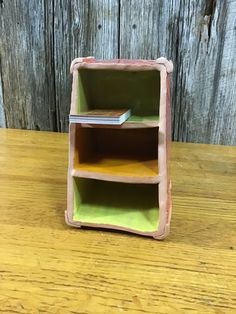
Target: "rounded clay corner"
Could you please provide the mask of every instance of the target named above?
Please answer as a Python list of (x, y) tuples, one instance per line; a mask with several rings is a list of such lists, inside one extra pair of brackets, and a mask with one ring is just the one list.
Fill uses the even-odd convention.
[(82, 63), (83, 62), (83, 58), (76, 58), (71, 62), (70, 69), (70, 73), (73, 73), (75, 65), (79, 63)]
[(70, 69), (70, 73), (74, 73), (72, 72), (77, 69), (76, 65), (78, 65), (80, 63), (85, 62), (90, 60), (94, 60), (96, 59), (92, 56), (87, 56), (89, 57), (82, 57), (76, 58), (71, 62)]
[(173, 62), (170, 60), (165, 59), (167, 58), (161, 57), (157, 59), (156, 58), (156, 62), (159, 64), (161, 64), (165, 66), (166, 68), (167, 73), (172, 73), (173, 71)]
[(153, 234), (153, 238), (157, 240), (164, 240), (168, 235), (170, 231), (170, 225), (168, 224), (166, 224), (164, 230), (164, 232), (160, 234), (160, 232), (158, 232), (158, 231)]
[(78, 224), (74, 222), (73, 223), (73, 219), (72, 222), (70, 218), (69, 217), (67, 209), (65, 212), (65, 221), (68, 226), (70, 226), (79, 228), (82, 227)]

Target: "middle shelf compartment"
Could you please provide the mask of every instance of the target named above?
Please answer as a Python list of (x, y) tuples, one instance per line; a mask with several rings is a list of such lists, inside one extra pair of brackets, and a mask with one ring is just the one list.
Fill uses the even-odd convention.
[(85, 128), (75, 125), (75, 145), (72, 176), (74, 176), (120, 182), (155, 183), (159, 183), (158, 168), (158, 128), (126, 129), (92, 128)]

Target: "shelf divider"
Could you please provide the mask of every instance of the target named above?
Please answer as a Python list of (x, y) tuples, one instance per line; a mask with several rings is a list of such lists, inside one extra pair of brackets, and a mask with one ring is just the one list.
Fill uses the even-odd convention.
[(148, 128), (152, 128), (159, 127), (159, 117), (157, 116), (149, 116), (145, 117), (137, 116), (131, 116), (129, 119), (122, 124), (121, 125), (103, 124), (97, 124), (81, 123), (77, 123), (80, 127), (87, 128), (102, 128), (121, 129), (131, 129)]
[(146, 175), (146, 176), (123, 175), (115, 174), (117, 175), (102, 172), (98, 172), (85, 170), (77, 169), (72, 169), (71, 174), (72, 177), (84, 178), (101, 180), (115, 182), (132, 183), (157, 184), (160, 182), (160, 177), (158, 174), (151, 176)]

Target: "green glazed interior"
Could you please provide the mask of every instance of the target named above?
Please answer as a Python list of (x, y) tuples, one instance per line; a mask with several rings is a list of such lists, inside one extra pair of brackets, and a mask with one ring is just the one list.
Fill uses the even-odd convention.
[(134, 184), (111, 182), (90, 179), (74, 178), (74, 213), (73, 220), (87, 223), (106, 224), (118, 226), (131, 229), (142, 232), (153, 232), (157, 230), (159, 222), (158, 195), (158, 186), (154, 184)]
[(109, 70), (79, 69), (79, 76), (78, 84), (79, 91), (78, 98), (77, 113), (89, 110), (98, 109), (131, 109), (132, 116), (135, 116), (132, 121), (142, 121), (143, 117), (148, 117), (148, 120), (154, 120), (158, 119), (159, 111), (160, 89), (160, 72), (156, 70), (144, 71), (131, 71)]

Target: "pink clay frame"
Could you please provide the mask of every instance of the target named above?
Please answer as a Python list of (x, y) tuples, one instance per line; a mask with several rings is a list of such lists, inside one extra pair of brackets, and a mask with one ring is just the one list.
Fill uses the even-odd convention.
[(169, 234), (172, 207), (171, 196), (171, 184), (169, 176), (169, 169), (168, 164), (170, 147), (171, 135), (170, 87), (170, 74), (173, 70), (173, 63), (162, 57), (156, 60), (113, 60), (103, 61), (97, 60), (93, 57), (88, 57), (86, 58), (77, 58), (72, 61), (70, 71), (73, 75), (71, 103), (71, 109), (70, 114), (77, 114), (76, 110), (76, 106), (78, 98), (78, 70), (82, 68), (95, 69), (117, 69), (125, 71), (131, 70), (138, 71), (142, 71), (154, 69), (160, 71), (161, 84), (160, 99), (159, 126), (158, 162), (159, 174), (159, 224), (158, 229), (154, 232), (142, 232), (128, 228), (118, 226), (114, 225), (104, 224), (87, 223), (73, 220), (74, 195), (73, 188), (73, 172), (75, 135), (76, 125), (71, 123), (70, 128), (69, 158), (68, 177), (68, 193), (67, 210), (65, 213), (66, 223), (71, 226), (78, 227), (84, 226), (91, 227), (112, 229), (121, 230), (145, 236), (150, 236), (156, 239), (163, 239)]

